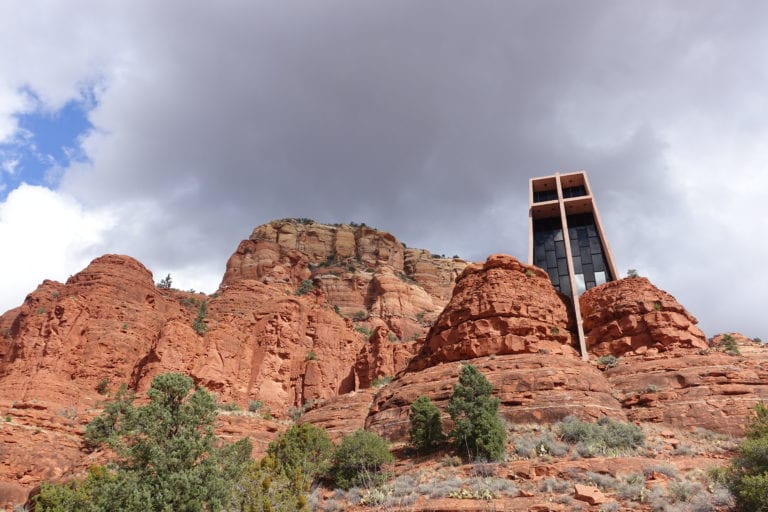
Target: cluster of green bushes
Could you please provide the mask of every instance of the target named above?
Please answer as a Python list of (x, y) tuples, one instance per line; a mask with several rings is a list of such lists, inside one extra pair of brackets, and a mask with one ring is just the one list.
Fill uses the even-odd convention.
[[(376, 434), (361, 430), (344, 437), (336, 448), (324, 430), (308, 424), (294, 425), (269, 446), (266, 456), (259, 461), (251, 460), (251, 443), (246, 439), (226, 445), (214, 435), (213, 428), (217, 413), (216, 399), (203, 388), (193, 389), (192, 378), (179, 374), (164, 374), (155, 378), (148, 393), (149, 404), (136, 407), (132, 395), (123, 386), (102, 413), (88, 424), (84, 438), (87, 449), (110, 448), (118, 457), (107, 465), (91, 467), (85, 480), (57, 484), (43, 483), (35, 502), (38, 512), (80, 512), (169, 510), (194, 512), (226, 510), (248, 512), (275, 510), (307, 510), (307, 493), (314, 484), (325, 481), (339, 488), (380, 485), (387, 476), (382, 471), (383, 465), (393, 461), (386, 441)], [(253, 402), (254, 410), (262, 407)]]

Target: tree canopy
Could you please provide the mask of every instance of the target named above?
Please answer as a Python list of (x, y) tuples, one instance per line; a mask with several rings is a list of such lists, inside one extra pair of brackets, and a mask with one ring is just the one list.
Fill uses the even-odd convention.
[(85, 439), (88, 447), (109, 446), (116, 454), (118, 459), (105, 468), (93, 468), (84, 482), (60, 485), (44, 484), (37, 501), (38, 510), (47, 511), (175, 511), (196, 512), (221, 510), (230, 504), (233, 487), (245, 471), (250, 457), (251, 446), (247, 438), (230, 445), (222, 445), (214, 435), (214, 422), (217, 414), (214, 397), (201, 387), (193, 390), (192, 378), (172, 373), (156, 376), (148, 392), (149, 404), (137, 407), (133, 406), (133, 396), (122, 390), (114, 401), (106, 406), (104, 414), (94, 419), (87, 427)]

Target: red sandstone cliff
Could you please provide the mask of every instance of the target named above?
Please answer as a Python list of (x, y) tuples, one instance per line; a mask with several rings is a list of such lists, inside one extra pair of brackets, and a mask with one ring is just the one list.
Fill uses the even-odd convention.
[[(258, 452), (288, 423), (289, 409), (309, 409), (300, 419), (327, 427), (335, 437), (364, 426), (396, 441), (405, 440), (409, 405), (423, 393), (444, 409), (462, 364), (476, 364), (490, 380), (501, 403), (501, 414), (510, 422), (551, 422), (573, 413), (589, 419), (604, 415), (629, 420), (740, 433), (752, 405), (768, 395), (766, 353), (761, 345), (734, 334), (707, 342), (693, 318), (673, 297), (644, 279), (626, 279), (593, 288), (580, 298), (591, 361), (579, 357), (567, 300), (555, 292), (543, 271), (501, 254), (479, 264), (433, 257), (428, 251), (406, 248), (391, 235), (363, 226), (330, 226), (286, 219), (256, 228), (231, 257), (219, 291), (211, 296), (156, 288), (150, 271), (129, 256), (102, 256), (63, 284), (47, 280), (18, 307), (0, 315), (0, 415), (0, 503), (18, 502), (39, 480), (59, 478), (93, 463), (93, 456), (80, 451), (83, 426), (98, 412), (108, 393), (124, 383), (141, 392), (158, 372), (182, 371), (242, 412), (221, 412), (217, 432), (229, 439), (250, 435)], [(608, 354), (620, 357), (613, 368), (594, 365), (595, 357)], [(208, 306), (200, 328), (192, 328), (204, 302)], [(382, 387), (368, 387), (380, 376), (394, 377)], [(263, 404), (257, 412), (245, 412), (255, 403)]]

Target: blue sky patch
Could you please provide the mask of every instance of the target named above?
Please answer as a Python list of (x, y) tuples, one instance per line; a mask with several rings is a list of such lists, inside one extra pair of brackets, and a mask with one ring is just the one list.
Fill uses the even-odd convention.
[(80, 143), (81, 137), (93, 128), (87, 117), (88, 113), (95, 105), (92, 93), (87, 92), (79, 99), (70, 101), (57, 111), (46, 110), (33, 91), (26, 91), (33, 99), (37, 105), (36, 110), (17, 115), (19, 130), (11, 142), (0, 144), (0, 201), (4, 201), (8, 194), (23, 182), (33, 185), (39, 185), (54, 189), (58, 184), (62, 169), (67, 167), (71, 162), (87, 160)]

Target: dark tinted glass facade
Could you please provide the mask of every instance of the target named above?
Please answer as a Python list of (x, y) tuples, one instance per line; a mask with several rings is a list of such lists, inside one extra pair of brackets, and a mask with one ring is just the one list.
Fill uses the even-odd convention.
[(597, 232), (592, 212), (578, 215), (571, 215), (566, 218), (569, 229), (569, 236), (577, 289), (578, 294), (597, 285), (602, 284), (613, 279), (606, 263), (603, 248)]
[(559, 218), (534, 219), (533, 224), (534, 264), (548, 272), (551, 281), (557, 290), (569, 296), (571, 292), (562, 226)]
[[(586, 290), (613, 279), (606, 263), (602, 245), (596, 229), (592, 213), (567, 216), (568, 229), (577, 290), (578, 295)], [(559, 218), (534, 219), (533, 224), (534, 264), (547, 271), (552, 283), (558, 291), (570, 296), (571, 292), (562, 226)]]

